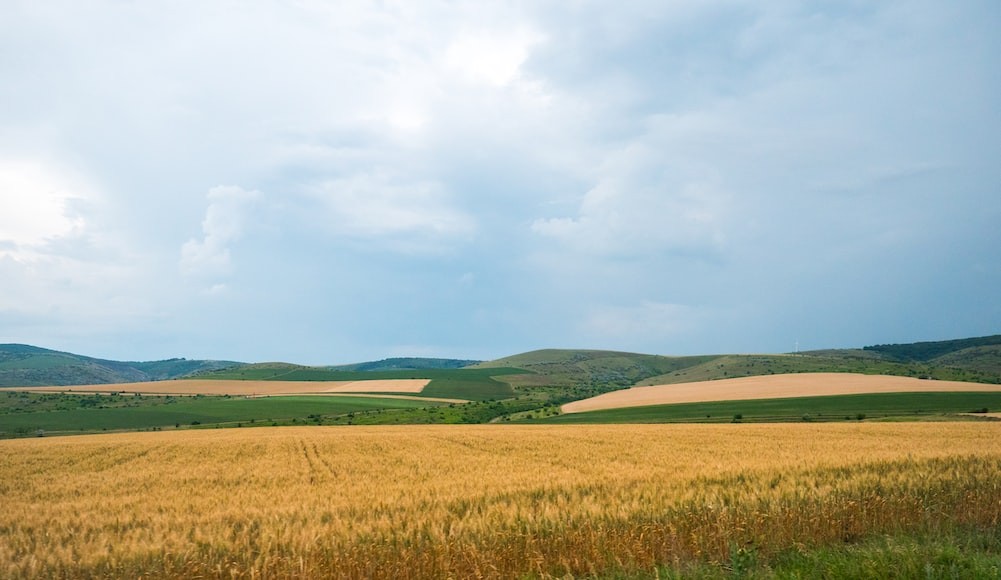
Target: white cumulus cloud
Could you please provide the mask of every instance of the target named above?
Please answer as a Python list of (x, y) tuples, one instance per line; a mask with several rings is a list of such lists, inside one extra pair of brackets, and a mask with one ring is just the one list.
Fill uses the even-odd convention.
[(459, 33), (446, 51), (445, 63), (448, 68), (457, 71), (468, 79), (487, 83), (496, 86), (505, 86), (516, 79), (533, 46), (541, 41), (540, 35), (524, 29), (508, 33), (492, 30)]
[(438, 252), (447, 248), (449, 244), (467, 240), (475, 233), (476, 225), (473, 217), (451, 205), (447, 196), (440, 186), (432, 182), (399, 180), (384, 172), (374, 172), (326, 181), (312, 188), (310, 194), (319, 201), (326, 210), (324, 227), (335, 236), (364, 241), (381, 248), (406, 253)]
[(714, 254), (725, 246), (726, 193), (710, 172), (693, 170), (680, 164), (674, 166), (664, 157), (661, 149), (642, 143), (613, 154), (598, 170), (598, 182), (582, 196), (576, 215), (536, 219), (531, 226), (533, 232), (560, 242), (565, 249), (594, 256), (653, 255), (668, 253)]
[(243, 236), (250, 206), (262, 196), (258, 191), (249, 191), (237, 186), (218, 186), (211, 189), (206, 196), (209, 202), (202, 225), (202, 239), (190, 239), (181, 248), (181, 271), (187, 275), (202, 275), (217, 276), (230, 274), (232, 267), (230, 246)]
[(0, 160), (0, 254), (6, 253), (22, 258), (41, 246), (80, 232), (85, 228), (85, 219), (73, 209), (77, 203), (94, 197), (93, 190), (82, 177), (55, 165), (36, 160)]

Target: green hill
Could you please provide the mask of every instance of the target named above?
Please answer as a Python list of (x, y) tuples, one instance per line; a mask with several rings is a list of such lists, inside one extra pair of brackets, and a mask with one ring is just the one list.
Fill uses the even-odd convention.
[(669, 384), (771, 374), (811, 372), (850, 372), (868, 374), (882, 374), (1001, 384), (1001, 336), (988, 337), (906, 345), (887, 345), (857, 349), (830, 349), (791, 354), (728, 354), (679, 357), (597, 350), (537, 350), (476, 365), (472, 368), (510, 367), (529, 370), (534, 374), (507, 376), (504, 380), (517, 388), (558, 387), (570, 389), (574, 397), (636, 385)]
[(650, 377), (679, 372), (716, 359), (719, 355), (674, 357), (611, 351), (546, 349), (521, 354), (475, 365), (471, 368), (519, 368), (527, 370), (527, 374), (505, 376), (504, 380), (517, 389), (527, 390), (545, 387), (562, 391), (557, 400), (582, 398), (602, 392), (631, 386)]
[[(1001, 348), (1001, 334), (992, 336), (932, 342), (923, 342), (904, 344), (888, 344), (863, 347), (863, 350), (878, 353), (891, 360), (903, 362), (933, 362), (943, 357), (952, 356), (953, 361), (962, 360), (961, 352), (969, 350), (989, 350)], [(960, 355), (958, 359), (955, 355)]]
[(22, 344), (1, 344), (0, 349), (0, 387), (125, 383), (178, 378), (202, 372), (230, 367), (240, 363), (224, 361), (190, 360), (177, 358), (159, 361), (139, 362), (124, 362), (99, 359)]

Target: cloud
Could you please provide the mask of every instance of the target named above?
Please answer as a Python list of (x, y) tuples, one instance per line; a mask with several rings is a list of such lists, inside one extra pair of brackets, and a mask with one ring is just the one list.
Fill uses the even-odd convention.
[(542, 41), (542, 37), (537, 33), (524, 29), (508, 33), (488, 29), (484, 30), (462, 32), (450, 43), (445, 56), (445, 64), (447, 68), (455, 70), (468, 79), (483, 82), (499, 87), (509, 84), (518, 77), (521, 67), (528, 57), (532, 46)]
[(228, 275), (232, 272), (233, 265), (231, 259), (230, 246), (241, 238), (245, 231), (248, 214), (254, 203), (262, 197), (258, 191), (249, 191), (237, 186), (217, 186), (209, 190), (207, 197), (209, 202), (202, 224), (202, 239), (191, 239), (182, 246), (180, 265), (182, 273), (191, 276), (199, 275), (217, 278)]
[[(453, 345), (498, 355), (587, 337), (590, 346), (715, 348), (722, 325), (701, 330), (702, 317), (727, 311), (730, 347), (790, 349), (789, 327), (810, 326), (816, 346), (938, 337), (996, 329), (999, 277), (997, 263), (1001, 134), (999, 67), (1001, 10), (990, 2), (765, 3), (748, 0), (606, 3), (361, 2), (185, 1), (175, 3), (52, 0), (0, 2), (0, 54), (0, 101), (0, 256), (5, 257), (0, 303), (86, 336), (87, 321), (108, 320), (107, 335), (164, 336), (209, 356), (312, 359), (378, 357), (381, 344)], [(263, 310), (301, 330), (302, 342), (246, 336), (229, 330)], [(414, 322), (407, 337), (391, 324), (372, 325), (371, 311)], [(173, 356), (161, 349), (123, 356)], [(142, 322), (169, 319), (173, 330)]]
[(0, 159), (0, 253), (5, 253), (22, 259), (39, 252), (44, 252), (45, 246), (64, 238), (80, 234), (87, 226), (85, 219), (77, 210), (81, 203), (94, 199), (96, 194), (85, 178), (59, 166), (34, 159)]
[(322, 226), (330, 236), (359, 241), (380, 248), (408, 254), (435, 253), (446, 250), (455, 244), (467, 241), (475, 234), (476, 224), (472, 216), (450, 205), (448, 197), (438, 184), (431, 182), (402, 180), (384, 172), (375, 172), (326, 181), (309, 188), (309, 195), (319, 202), (324, 210)]
[(559, 242), (566, 250), (597, 257), (645, 256), (671, 254), (688, 254), (711, 255), (723, 251), (726, 243), (728, 194), (718, 184), (712, 171), (699, 171), (687, 166), (683, 160), (669, 155), (673, 146), (664, 147), (648, 135), (622, 150), (612, 152), (598, 168), (596, 184), (583, 195), (575, 215), (536, 219), (530, 227), (534, 233)]

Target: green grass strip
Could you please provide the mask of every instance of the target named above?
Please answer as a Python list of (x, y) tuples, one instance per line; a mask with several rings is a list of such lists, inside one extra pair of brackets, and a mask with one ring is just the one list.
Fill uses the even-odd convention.
[(535, 423), (673, 423), (696, 422), (729, 422), (739, 415), (742, 422), (783, 422), (808, 420), (823, 421), (837, 421), (867, 419), (902, 417), (918, 418), (949, 413), (963, 413), (984, 410), (1001, 411), (1001, 393), (977, 392), (942, 392), (938, 393), (890, 393), (711, 402), (635, 407), (567, 414), (541, 419), (534, 419)]

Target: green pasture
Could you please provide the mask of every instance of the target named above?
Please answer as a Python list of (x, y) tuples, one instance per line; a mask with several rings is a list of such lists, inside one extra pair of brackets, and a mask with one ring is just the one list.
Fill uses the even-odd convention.
[[(183, 427), (220, 424), (234, 427), (238, 423), (286, 423), (294, 419), (308, 420), (373, 411), (390, 411), (441, 406), (440, 402), (367, 397), (317, 396), (291, 396), (258, 398), (210, 397), (96, 396), (99, 402), (94, 404), (95, 396), (78, 395), (5, 394), (0, 399), (0, 438), (32, 434), (39, 431), (60, 433)], [(73, 398), (79, 398), (75, 406)]]
[(512, 368), (466, 369), (433, 369), (378, 371), (342, 371), (319, 368), (269, 365), (255, 365), (248, 367), (230, 369), (206, 374), (199, 377), (205, 379), (264, 380), (302, 381), (355, 381), (393, 379), (430, 379), (431, 381), (419, 396), (463, 399), (480, 401), (512, 397), (515, 393), (510, 385), (494, 378), (506, 375), (527, 374), (525, 370)]

